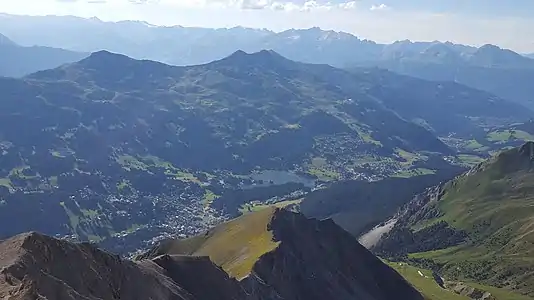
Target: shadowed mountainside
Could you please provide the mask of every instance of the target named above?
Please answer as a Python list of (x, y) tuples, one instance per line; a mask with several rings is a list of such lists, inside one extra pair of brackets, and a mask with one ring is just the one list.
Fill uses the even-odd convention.
[[(241, 205), (261, 195), (263, 200), (295, 192), (301, 195), (319, 182), (428, 174), (449, 166), (455, 154), (438, 136), (469, 136), (471, 131), (482, 131), (488, 122), (500, 124), (528, 118), (530, 111), (494, 96), (456, 84), (441, 84), (408, 78), (379, 70), (363, 70), (356, 74), (328, 66), (299, 63), (286, 59), (272, 50), (249, 54), (239, 51), (224, 59), (200, 66), (175, 67), (152, 61), (138, 61), (125, 56), (100, 51), (79, 62), (32, 74), (21, 79), (0, 78), (3, 99), (0, 103), (0, 194), (0, 220), (9, 220), (8, 216), (17, 216), (16, 220), (0, 222), (0, 238), (36, 229), (51, 234), (70, 235), (74, 238), (101, 242), (111, 237), (121, 237), (139, 230), (142, 241), (153, 239), (159, 231), (191, 227), (184, 234), (195, 234), (218, 222), (221, 213), (232, 215), (238, 213)], [(273, 178), (261, 182), (273, 185), (256, 188), (239, 203), (228, 208), (220, 199), (228, 199), (234, 192), (252, 184), (250, 176), (268, 170), (291, 172), (299, 179), (274, 185)], [(410, 97), (398, 98), (406, 92)], [(187, 214), (177, 216), (176, 210)]]
[[(332, 222), (309, 220), (300, 215), (282, 210), (269, 210), (244, 217), (222, 225), (204, 236), (183, 241), (171, 241), (161, 247), (155, 249), (136, 261), (125, 260), (100, 250), (89, 244), (76, 244), (58, 240), (35, 233), (23, 234), (0, 243), (0, 297), (17, 300), (43, 298), (60, 300), (79, 299), (146, 299), (220, 300), (319, 299), (338, 299), (387, 300), (398, 297), (409, 300), (423, 300), (422, 296), (398, 274), (365, 249), (352, 237)], [(236, 256), (239, 251), (243, 254), (234, 258), (232, 264), (246, 263), (253, 258), (253, 264), (247, 275), (238, 281), (228, 276), (223, 270), (228, 271), (223, 265), (223, 269), (218, 268), (206, 257), (178, 255), (188, 247), (188, 252), (195, 252), (195, 247), (202, 247), (200, 240), (206, 245), (212, 242), (224, 247), (217, 249), (213, 248), (210, 257), (216, 261), (220, 252), (224, 255), (230, 250)], [(264, 244), (276, 245), (255, 257), (249, 257), (250, 251), (247, 245), (257, 245), (257, 236), (233, 235), (229, 226), (239, 226), (242, 232), (252, 230), (271, 240), (264, 240)], [(231, 277), (236, 276), (235, 269), (229, 271)]]
[(404, 178), (388, 178), (373, 182), (355, 181), (337, 182), (326, 188), (309, 193), (299, 205), (299, 211), (309, 217), (320, 219), (331, 218), (340, 226), (355, 236), (360, 236), (396, 213), (400, 207), (412, 200), (414, 195), (424, 192), (427, 188), (449, 180), (466, 169), (449, 167), (441, 170), (435, 174)]
[(259, 212), (248, 214), (217, 227), (203, 235), (184, 240), (173, 240), (165, 242), (142, 257), (149, 258), (164, 254), (197, 255), (208, 256), (233, 277), (239, 279), (249, 294), (260, 294), (270, 287), (272, 294), (284, 299), (391, 299), (397, 297), (404, 299), (423, 299), (420, 295), (401, 277), (358, 243), (356, 239), (339, 227), (332, 220), (320, 221), (305, 218), (301, 215), (281, 209), (266, 209)]
[(403, 257), (436, 269), (451, 278), (466, 279), (514, 289), (532, 296), (534, 292), (532, 288), (534, 267), (531, 263), (534, 254), (531, 246), (534, 240), (532, 228), (534, 215), (532, 193), (534, 157), (534, 142), (529, 142), (521, 146), (498, 154), (448, 183), (430, 189), (405, 206), (396, 217), (398, 221), (392, 231), (385, 236), (374, 249), (379, 254), (391, 257)]
[(0, 76), (13, 77), (20, 77), (42, 70), (55, 68), (61, 65), (78, 61), (88, 56), (90, 54), (75, 52), (58, 48), (44, 47), (40, 46), (24, 47), (18, 45), (6, 37), (0, 34)]

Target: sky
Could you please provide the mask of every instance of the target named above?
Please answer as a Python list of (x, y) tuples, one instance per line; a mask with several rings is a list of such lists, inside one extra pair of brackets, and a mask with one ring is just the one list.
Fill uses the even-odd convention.
[(294, 28), (305, 28), (317, 26), (326, 29), (349, 32), (362, 38), (384, 43), (407, 39), (419, 41), (447, 41), (478, 46), (489, 43), (494, 44), (523, 53), (534, 53), (534, 0), (321, 0), (0, 0), (0, 12), (12, 14), (35, 15), (73, 15), (83, 17), (97, 17), (103, 21), (140, 20), (153, 24), (169, 26), (174, 25), (206, 27), (230, 27), (239, 26), (268, 29), (278, 31)]

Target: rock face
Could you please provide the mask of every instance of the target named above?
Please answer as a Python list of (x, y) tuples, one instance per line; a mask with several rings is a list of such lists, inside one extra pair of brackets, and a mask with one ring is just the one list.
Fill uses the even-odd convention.
[[(273, 209), (269, 218), (265, 218), (265, 212), (261, 212), (261, 218), (265, 220), (264, 229), (271, 232), (273, 239), (276, 243), (274, 248), (268, 248), (254, 263), (248, 274), (239, 281), (249, 295), (258, 299), (289, 299), (293, 300), (346, 299), (372, 300), (401, 299), (423, 299), (421, 295), (398, 274), (379, 260), (358, 243), (356, 239), (330, 220), (324, 221), (308, 219), (301, 215), (284, 210)], [(206, 253), (207, 245), (213, 240), (217, 240), (222, 233), (237, 227), (239, 222), (250, 224), (244, 228), (252, 227), (252, 217), (246, 216), (227, 225), (215, 229), (204, 236), (180, 241), (168, 241), (145, 255), (143, 258), (152, 258), (167, 254), (195, 254), (201, 252), (213, 258), (216, 264), (226, 266), (231, 271), (239, 268), (222, 260), (218, 253)], [(249, 243), (236, 240), (231, 245), (232, 250), (242, 248), (242, 253), (248, 254)], [(231, 251), (222, 244), (218, 245), (213, 252)]]
[(57, 240), (35, 233), (31, 233), (17, 236), (4, 242), (0, 246), (0, 265), (2, 269), (0, 279), (0, 298), (5, 299), (148, 299), (193, 299), (175, 284), (163, 277), (158, 275), (155, 268), (143, 267), (133, 262), (124, 261), (117, 257), (103, 252), (88, 244), (81, 244), (77, 245)]
[[(135, 262), (123, 259), (100, 250), (89, 244), (74, 244), (35, 233), (31, 233), (18, 236), (0, 243), (0, 298), (12, 300), (49, 299), (59, 300), (116, 299), (190, 300), (231, 299), (245, 299), (237, 284), (225, 279), (225, 274), (207, 259), (160, 257), (149, 261)], [(208, 297), (206, 290), (219, 298)], [(185, 271), (189, 272), (189, 280), (183, 275)], [(174, 280), (179, 278), (183, 287)], [(190, 278), (195, 278), (196, 282), (192, 283)]]
[[(180, 256), (163, 255), (152, 260), (164, 270), (164, 274), (174, 281), (179, 283), (185, 289), (193, 294), (197, 299), (204, 300), (217, 300), (222, 298), (227, 299), (255, 299), (247, 296), (244, 290), (236, 280), (229, 277), (226, 272), (212, 263), (208, 257)], [(151, 261), (144, 260), (140, 263), (146, 263)]]
[(455, 246), (462, 243), (468, 238), (464, 231), (451, 228), (448, 223), (441, 221), (436, 222), (429, 226), (418, 231), (414, 231), (409, 228), (415, 224), (441, 217), (442, 214), (437, 207), (437, 203), (444, 193), (444, 183), (436, 186), (429, 188), (422, 193), (414, 197), (412, 201), (402, 207), (392, 220), (395, 221), (394, 226), (377, 240), (371, 248), (378, 255), (384, 257), (397, 258), (408, 253), (421, 252), (440, 249)]
[[(239, 281), (214, 264), (208, 257), (181, 255), (177, 253), (162, 253), (188, 248), (172, 247), (158, 247), (136, 261), (126, 260), (98, 249), (90, 243), (76, 244), (59, 240), (36, 233), (30, 233), (17, 236), (0, 243), (0, 299), (17, 300), (49, 299), (60, 300), (109, 300), (113, 299), (144, 300), (301, 300), (329, 299), (336, 300), (388, 300), (392, 299), (423, 300), (422, 296), (399, 275), (371, 254), (350, 235), (337, 226), (333, 221), (322, 221), (310, 220), (301, 215), (282, 210), (272, 210), (259, 214), (259, 220), (252, 214), (245, 219), (265, 224), (264, 230), (272, 234), (274, 250), (270, 248), (257, 259), (248, 274)], [(189, 245), (189, 252), (202, 241), (197, 238), (194, 245)], [(243, 241), (243, 247), (252, 247), (251, 240)], [(265, 216), (269, 216), (269, 222), (263, 222)], [(180, 240), (166, 243), (182, 243)], [(233, 226), (243, 221), (238, 219)], [(230, 245), (238, 240), (229, 240)]]
[(260, 258), (253, 268), (252, 276), (247, 277), (244, 282), (251, 286), (266, 284), (273, 287), (283, 299), (300, 299), (304, 300), (323, 299), (359, 299), (363, 300), (380, 299), (422, 299), (418, 292), (413, 288), (398, 274), (379, 260), (358, 243), (356, 239), (340, 228), (332, 220), (322, 221), (307, 219), (302, 215), (283, 210), (279, 210), (272, 218), (270, 225), (274, 238), (280, 242), (279, 246), (274, 250)]
[(446, 282), (444, 287), (457, 294), (468, 297), (475, 300), (498, 300), (488, 292), (480, 289), (469, 286), (461, 282)]

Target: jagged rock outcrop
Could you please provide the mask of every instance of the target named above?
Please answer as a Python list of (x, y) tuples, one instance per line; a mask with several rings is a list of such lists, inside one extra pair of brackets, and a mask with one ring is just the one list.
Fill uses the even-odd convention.
[(37, 233), (30, 233), (20, 235), (0, 243), (0, 299), (21, 300), (47, 299), (52, 300), (109, 300), (113, 299), (144, 300), (208, 300), (212, 299), (231, 300), (247, 299), (237, 283), (230, 280), (227, 275), (205, 258), (178, 258), (165, 256), (138, 262), (123, 259), (98, 249), (92, 244), (76, 244), (51, 238)]
[(446, 248), (457, 245), (465, 241), (468, 237), (464, 231), (452, 228), (449, 224), (443, 221), (438, 221), (420, 230), (413, 230), (412, 226), (421, 222), (426, 222), (442, 216), (442, 212), (438, 208), (440, 200), (444, 193), (445, 184), (441, 184), (434, 187), (429, 188), (424, 192), (414, 197), (412, 201), (403, 206), (394, 217), (395, 222), (394, 226), (377, 241), (371, 248), (376, 253), (381, 256), (388, 257), (397, 257), (406, 255), (406, 253), (421, 252)]
[[(112, 300), (117, 299), (140, 300), (260, 300), (388, 300), (392, 299), (423, 300), (422, 296), (396, 272), (370, 253), (351, 236), (332, 221), (320, 221), (308, 219), (301, 215), (284, 210), (273, 209), (245, 216), (216, 228), (205, 235), (183, 241), (170, 241), (133, 261), (124, 259), (101, 250), (88, 243), (76, 244), (35, 233), (30, 233), (17, 236), (0, 243), (0, 300), (32, 300), (36, 299), (63, 300)], [(209, 255), (230, 271), (216, 265), (206, 256), (182, 255), (176, 252), (196, 252), (195, 248), (207, 243), (214, 243), (216, 253)], [(257, 245), (260, 241), (265, 252), (259, 252)], [(229, 259), (231, 263), (220, 263), (222, 258)], [(247, 273), (243, 278), (234, 275)]]
[(380, 299), (394, 299), (398, 297), (405, 299), (422, 299), (417, 291), (408, 284), (403, 278), (360, 245), (355, 238), (340, 228), (331, 220), (320, 221), (312, 219), (307, 219), (302, 215), (279, 209), (274, 215), (269, 226), (273, 233), (275, 240), (280, 241), (279, 246), (259, 259), (252, 271), (255, 276), (246, 278), (245, 282), (258, 280), (274, 287), (283, 299), (359, 299), (363, 300)]
[(236, 280), (229, 277), (226, 272), (212, 263), (208, 257), (180, 256), (163, 255), (151, 260), (144, 260), (140, 261), (141, 265), (151, 262), (155, 263), (164, 269), (163, 273), (175, 282), (180, 283), (181, 286), (201, 300), (218, 300), (225, 295), (227, 299), (254, 299), (246, 294), (244, 290)]
[(168, 241), (148, 253), (144, 258), (156, 257), (165, 254), (208, 254), (218, 264), (226, 267), (231, 272), (239, 267), (224, 260), (232, 260), (235, 255), (230, 254), (224, 259), (216, 253), (209, 253), (209, 251), (238, 253), (244, 257), (251, 255), (249, 243), (238, 240), (230, 241), (231, 245), (220, 243), (214, 244), (222, 235), (239, 227), (244, 228), (240, 235), (248, 235), (247, 231), (254, 227), (270, 232), (275, 243), (273, 247), (269, 246), (253, 263), (247, 275), (239, 279), (248, 294), (263, 299), (311, 300), (328, 299), (336, 300), (355, 299), (362, 300), (423, 299), (421, 295), (397, 273), (361, 246), (354, 237), (342, 229), (331, 220), (320, 221), (306, 218), (302, 215), (281, 209), (273, 209), (269, 213), (261, 212), (262, 224), (252, 224), (252, 216), (246, 216), (196, 238), (179, 241)]
[(155, 266), (143, 266), (97, 249), (92, 244), (75, 244), (58, 240), (36, 233), (30, 233), (17, 236), (0, 244), (0, 298), (13, 300), (48, 299), (58, 300), (117, 299), (191, 300), (195, 298), (167, 277), (161, 275), (160, 269)]
[(412, 201), (402, 207), (396, 215), (395, 218), (400, 221), (397, 222), (397, 227), (401, 225), (404, 226), (411, 224), (414, 224), (422, 220), (433, 219), (431, 218), (439, 217), (440, 212), (436, 210), (432, 209), (432, 206), (427, 206), (428, 203), (437, 203), (443, 194), (443, 184), (441, 184), (436, 186), (428, 188), (423, 193), (416, 195)]
[(446, 281), (444, 287), (457, 294), (468, 297), (475, 300), (497, 300), (492, 294), (488, 292), (465, 284), (465, 283), (460, 282)]

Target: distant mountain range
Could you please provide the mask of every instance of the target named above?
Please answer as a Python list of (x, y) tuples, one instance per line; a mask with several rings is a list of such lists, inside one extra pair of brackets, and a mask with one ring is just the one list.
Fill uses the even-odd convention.
[[(175, 26), (171, 27), (155, 26), (139, 21), (103, 22), (96, 18), (88, 19), (74, 17), (52, 16), (17, 16), (0, 14), (0, 24), (3, 29), (3, 33), (21, 45), (30, 46), (37, 45), (62, 48), (82, 52), (92, 52), (103, 50), (124, 54), (137, 59), (149, 59), (175, 65), (192, 65), (210, 62), (225, 57), (238, 50), (253, 52), (264, 50), (273, 50), (290, 59), (304, 62), (329, 64), (338, 67), (344, 67), (354, 63), (361, 63), (402, 58), (412, 58), (424, 61), (445, 63), (465, 61), (474, 66), (487, 67), (527, 67), (525, 59), (513, 52), (489, 45), (479, 48), (450, 43), (401, 41), (390, 44), (380, 44), (367, 40), (362, 40), (349, 33), (323, 30), (317, 27), (306, 29), (292, 29), (277, 33), (269, 30), (238, 27), (226, 29), (213, 29)], [(43, 34), (35, 32), (32, 28), (46, 28)], [(79, 39), (79, 32), (84, 32), (86, 38)]]
[(0, 46), (13, 46), (17, 45), (15, 43), (5, 36), (1, 34), (0, 35)]
[[(21, 45), (28, 46), (36, 45), (61, 48), (79, 52), (95, 52), (103, 50), (124, 54), (137, 59), (149, 59), (175, 65), (193, 65), (210, 62), (227, 56), (240, 49), (247, 50), (248, 46), (273, 33), (269, 31), (244, 28), (240, 27), (229, 29), (188, 28), (179, 26), (169, 27), (156, 27), (140, 21), (104, 22), (96, 18), (86, 19), (75, 17), (49, 16), (37, 17), (27, 16), (0, 15), (0, 26), (2, 33)], [(34, 28), (42, 28), (44, 32), (38, 33)], [(85, 35), (83, 39), (79, 38), (81, 33)]]
[(6, 37), (0, 34), (0, 76), (15, 77), (19, 77), (42, 70), (44, 70), (57, 67), (63, 64), (75, 62), (89, 55), (62, 49), (38, 46), (24, 47), (18, 45)]
[[(72, 17), (47, 16), (41, 17), (4, 15), (0, 16), (0, 27), (5, 35), (21, 45), (28, 46), (36, 45), (66, 49), (84, 53), (104, 50), (124, 54), (137, 59), (149, 59), (173, 65), (193, 65), (206, 63), (223, 58), (238, 50), (249, 52), (257, 52), (264, 49), (273, 50), (290, 59), (310, 63), (329, 64), (337, 67), (376, 66), (403, 74), (430, 80), (453, 81), (475, 88), (487, 91), (530, 108), (534, 108), (532, 82), (534, 78), (534, 61), (517, 53), (491, 45), (486, 45), (479, 48), (449, 43), (400, 41), (388, 45), (360, 39), (348, 33), (322, 30), (316, 27), (307, 29), (292, 29), (277, 33), (271, 31), (238, 27), (227, 29), (188, 28), (179, 26), (169, 27), (157, 27), (140, 21), (104, 22), (95, 18), (87, 19)], [(78, 38), (83, 31), (84, 39)]]
[[(459, 48), (447, 43), (436, 43), (428, 45), (421, 51), (414, 51), (413, 43), (405, 42), (406, 45), (399, 46), (400, 50), (392, 52), (378, 60), (357, 63), (353, 65), (379, 67), (403, 74), (424, 79), (436, 81), (454, 81), (477, 89), (484, 90), (499, 96), (516, 102), (530, 108), (534, 106), (533, 98), (534, 88), (530, 83), (534, 78), (534, 60), (527, 58), (509, 50), (499, 48), (492, 45), (486, 45), (474, 50), (470, 48)], [(394, 47), (394, 44), (386, 47)], [(465, 49), (459, 52), (458, 49)]]
[[(52, 16), (17, 16), (0, 14), (0, 24), (3, 29), (3, 33), (21, 45), (30, 46), (36, 45), (62, 48), (80, 52), (93, 52), (104, 50), (124, 54), (137, 59), (149, 59), (175, 65), (193, 65), (206, 63), (223, 58), (238, 50), (249, 52), (257, 52), (263, 50), (273, 50), (290, 59), (310, 63), (328, 64), (338, 67), (345, 67), (355, 63), (368, 63), (404, 59), (410, 59), (431, 63), (466, 63), (471, 66), (486, 67), (501, 67), (532, 68), (534, 63), (511, 51), (488, 45), (479, 48), (451, 43), (398, 41), (392, 44), (378, 44), (372, 41), (360, 39), (349, 33), (323, 30), (317, 27), (306, 29), (292, 29), (277, 33), (272, 31), (239, 27), (227, 29), (213, 29), (175, 26), (171, 27), (155, 26), (139, 21), (103, 22), (96, 18), (88, 19), (74, 17)], [(32, 28), (45, 28), (44, 33), (37, 33)], [(85, 38), (79, 39), (79, 32), (84, 32)]]

